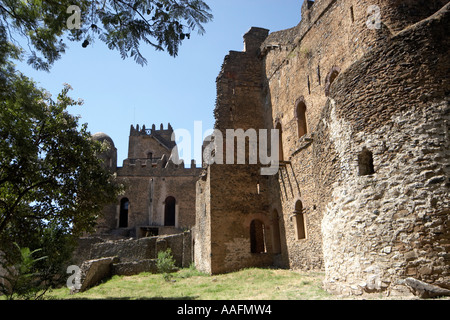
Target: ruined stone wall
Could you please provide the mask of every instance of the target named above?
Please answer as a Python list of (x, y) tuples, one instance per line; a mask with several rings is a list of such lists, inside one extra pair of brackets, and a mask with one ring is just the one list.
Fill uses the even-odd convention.
[[(324, 0), (306, 4), (302, 8), (302, 20), (296, 27), (270, 34), (261, 47), (264, 58), (264, 72), (266, 80), (264, 92), (265, 97), (266, 125), (269, 129), (281, 125), (283, 159), (291, 162), (281, 169), (278, 174), (278, 181), (272, 185), (272, 194), (279, 194), (279, 200), (273, 202), (281, 216), (287, 252), (282, 252), (291, 268), (316, 269), (323, 269), (321, 227), (322, 213), (331, 194), (330, 183), (326, 182), (334, 173), (334, 169), (328, 163), (327, 153), (319, 150), (316, 142), (323, 137), (318, 136), (317, 128), (320, 124), (322, 110), (327, 100), (331, 72), (335, 70), (339, 73), (361, 57), (377, 41), (385, 37), (384, 30), (377, 31), (369, 30), (366, 26), (368, 1), (328, 1)], [(299, 239), (295, 214), (295, 204), (301, 201), (306, 232), (306, 238)], [(298, 126), (299, 117), (296, 108), (302, 102), (306, 108), (306, 134), (300, 136)]]
[[(329, 162), (334, 158), (334, 146), (325, 147), (320, 143), (326, 141), (321, 130), (322, 113), (331, 92), (332, 74), (334, 70), (338, 76), (367, 53), (383, 45), (391, 36), (402, 28), (424, 18), (441, 7), (446, 1), (427, 2), (413, 1), (352, 1), (323, 0), (319, 1), (305, 1), (302, 7), (302, 20), (295, 28), (271, 33), (260, 48), (264, 58), (266, 83), (263, 91), (266, 114), (266, 125), (269, 129), (281, 125), (283, 152), (283, 159), (291, 162), (278, 172), (278, 183), (272, 184), (271, 194), (280, 194), (278, 203), (275, 199), (273, 203), (282, 216), (287, 248), (287, 252), (282, 254), (288, 259), (290, 268), (323, 269), (321, 225), (323, 213), (326, 205), (331, 198), (333, 188), (332, 184), (341, 169), (338, 163)], [(307, 235), (305, 239), (298, 239), (295, 218), (295, 203), (302, 202)], [(299, 117), (296, 108), (302, 102), (306, 108), (306, 134), (300, 136), (298, 126)], [(374, 4), (380, 9), (381, 24), (379, 29), (369, 28), (367, 24), (375, 13), (368, 9)], [(364, 97), (366, 93), (362, 92), (360, 97)], [(344, 94), (345, 99), (349, 99), (348, 95)]]
[(196, 217), (195, 226), (192, 232), (193, 236), (194, 262), (197, 269), (207, 273), (211, 273), (211, 201), (210, 178), (210, 167), (207, 167), (202, 173), (199, 180), (197, 181), (196, 190)]
[[(449, 196), (450, 144), (450, 112), (449, 99), (450, 85), (448, 79), (450, 60), (448, 56), (449, 42), (446, 34), (450, 16), (449, 5), (433, 16), (399, 33), (383, 46), (369, 53), (347, 70), (333, 85), (332, 94), (326, 112), (326, 125), (332, 147), (336, 150), (338, 162), (341, 170), (333, 186), (332, 200), (327, 204), (322, 225), (326, 274), (325, 285), (328, 290), (339, 293), (354, 294), (377, 291), (404, 292), (403, 281), (407, 276), (448, 288), (450, 281), (450, 204)], [(358, 156), (364, 147), (373, 153), (374, 174), (360, 176), (358, 172)]]
[(191, 265), (192, 259), (191, 232), (178, 233), (178, 234), (153, 237), (148, 237), (140, 239), (105, 240), (98, 237), (88, 237), (79, 240), (79, 245), (73, 254), (72, 263), (81, 267), (81, 280), (82, 286), (80, 291), (83, 291), (104, 279), (113, 275), (133, 275), (145, 272), (149, 272), (154, 273), (158, 272), (157, 265), (158, 253), (170, 249), (172, 256), (177, 267), (187, 268)]
[[(268, 179), (261, 176), (259, 165), (248, 165), (248, 148), (246, 152), (246, 164), (236, 164), (237, 144), (234, 145), (234, 163), (226, 163), (226, 129), (256, 129), (265, 128), (261, 91), (263, 85), (262, 62), (259, 56), (259, 46), (267, 36), (269, 30), (258, 28), (252, 28), (244, 35), (245, 51), (241, 52), (232, 51), (225, 57), (221, 72), (217, 78), (217, 99), (214, 114), (216, 119), (215, 128), (222, 132), (224, 145), (223, 150), (223, 163), (209, 165), (206, 173), (205, 182), (199, 181), (197, 197), (199, 201), (197, 207), (197, 234), (207, 227), (207, 233), (195, 237), (196, 262), (209, 253), (210, 258), (200, 262), (202, 270), (212, 273), (218, 273), (227, 272), (250, 266), (265, 266), (273, 264), (272, 235), (271, 221), (268, 214), (269, 208), (267, 189)], [(264, 249), (252, 250), (251, 231), (251, 224), (254, 219), (260, 221), (264, 226), (258, 225), (258, 230), (264, 229), (264, 237), (260, 239)], [(209, 207), (205, 207), (205, 201), (209, 201)], [(200, 244), (199, 238), (204, 239)], [(200, 190), (205, 193), (199, 195)]]
[[(252, 165), (219, 165), (215, 164), (210, 166), (211, 202), (211, 267), (212, 273), (220, 273), (232, 271), (247, 267), (261, 267), (273, 264), (272, 222), (268, 213), (270, 205), (267, 200), (267, 191), (266, 182), (261, 177), (259, 167)], [(265, 249), (260, 252), (251, 252), (251, 236), (250, 225), (253, 220), (261, 221), (264, 225), (264, 239)], [(257, 180), (260, 186), (259, 194), (257, 188)]]
[(121, 262), (130, 262), (157, 258), (159, 252), (164, 251), (170, 248), (173, 257), (178, 267), (188, 267), (192, 261), (191, 256), (191, 240), (189, 231), (178, 234), (144, 238), (136, 240), (131, 239), (125, 240), (113, 240), (96, 243), (91, 245), (90, 250), (90, 259), (98, 259), (104, 257), (118, 257)]
[[(293, 268), (326, 270), (325, 287), (332, 292), (357, 294), (383, 290), (396, 291), (406, 275), (443, 286), (449, 286), (449, 215), (448, 180), (449, 166), (448, 37), (444, 26), (448, 25), (448, 7), (429, 18), (419, 21), (448, 1), (421, 2), (423, 11), (416, 6), (420, 1), (362, 0), (318, 0), (305, 2), (302, 8), (302, 20), (296, 27), (270, 34), (257, 50), (254, 42), (245, 45), (249, 52), (232, 52), (226, 57), (217, 81), (216, 128), (222, 131), (229, 128), (281, 128), (282, 162), (277, 175), (264, 178), (258, 173), (259, 165), (209, 165), (205, 171), (205, 179), (198, 181), (196, 215), (200, 243), (196, 242), (196, 261), (209, 256), (202, 265), (203, 270), (213, 273), (226, 272), (244, 267), (271, 264)], [(256, 254), (251, 251), (250, 221), (257, 219), (265, 225), (267, 251)], [(370, 28), (368, 7), (376, 4), (381, 12), (380, 28)], [(263, 29), (253, 28), (244, 36), (244, 40), (265, 39)], [(404, 17), (405, 12), (416, 13)]]

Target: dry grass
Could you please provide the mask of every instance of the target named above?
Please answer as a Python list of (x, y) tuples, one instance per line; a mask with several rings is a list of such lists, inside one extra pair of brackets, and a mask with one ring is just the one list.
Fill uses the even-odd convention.
[(111, 279), (83, 293), (70, 295), (68, 288), (57, 289), (50, 293), (51, 297), (57, 299), (184, 299), (213, 300), (284, 300), (333, 299), (333, 297), (322, 289), (323, 273), (300, 273), (288, 270), (282, 270), (250, 268), (228, 274), (213, 276), (203, 274), (191, 269), (184, 269), (172, 274), (172, 281), (165, 281), (161, 274), (152, 274), (144, 273), (134, 276), (115, 276)]

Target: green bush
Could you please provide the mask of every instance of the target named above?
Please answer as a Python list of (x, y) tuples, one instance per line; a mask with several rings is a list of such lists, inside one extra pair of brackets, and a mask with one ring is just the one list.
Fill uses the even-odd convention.
[(0, 262), (0, 266), (6, 271), (6, 275), (0, 275), (0, 279), (4, 280), (0, 284), (0, 294), (4, 294), (7, 299), (11, 300), (16, 298), (28, 300), (31, 299), (40, 299), (48, 289), (41, 281), (39, 271), (35, 269), (35, 265), (38, 261), (48, 258), (43, 256), (34, 259), (33, 255), (42, 249), (38, 249), (33, 251), (26, 247), (22, 248), (16, 243), (14, 243), (20, 255), (19, 259), (13, 266), (4, 256)]
[(167, 250), (158, 252), (157, 263), (157, 268), (158, 272), (163, 274), (164, 280), (169, 281), (171, 277), (169, 273), (176, 271), (177, 269), (175, 265), (175, 261), (172, 255), (171, 249), (169, 247)]

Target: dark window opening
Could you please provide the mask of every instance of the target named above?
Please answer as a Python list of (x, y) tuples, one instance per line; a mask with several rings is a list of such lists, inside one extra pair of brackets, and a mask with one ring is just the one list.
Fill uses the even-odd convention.
[(325, 89), (325, 94), (327, 97), (330, 93), (330, 88), (332, 84), (339, 74), (340, 70), (340, 68), (336, 67), (333, 67), (329, 73), (326, 78)]
[(296, 237), (298, 240), (305, 239), (306, 237), (305, 219), (303, 211), (303, 207), (302, 203), (299, 199), (295, 204), (295, 209), (293, 213), (294, 213), (295, 225), (294, 223), (296, 233)]
[(259, 220), (253, 220), (250, 225), (250, 235), (251, 249), (251, 253), (265, 253), (266, 251), (265, 234), (265, 228), (264, 223)]
[(352, 5), (350, 8), (351, 21), (353, 24), (354, 20), (354, 10)]
[(310, 82), (310, 78), (308, 74), (307, 78), (307, 82), (308, 90), (309, 94), (311, 94)]
[(129, 202), (128, 198), (123, 198), (120, 203), (120, 207), (119, 224), (119, 228), (127, 228), (128, 226), (128, 218), (129, 206)]
[(299, 98), (296, 103), (295, 116), (297, 120), (297, 127), (298, 139), (307, 133), (306, 110), (306, 104), (305, 104), (303, 99)]
[(317, 66), (317, 70), (318, 82), (320, 86), (321, 84), (321, 80), (320, 69), (320, 65)]
[(375, 173), (374, 169), (373, 160), (373, 154), (366, 148), (364, 148), (358, 156), (358, 161), (359, 175), (361, 176), (374, 174)]
[(277, 131), (278, 129), (279, 137), (279, 162), (284, 161), (283, 147), (282, 142), (283, 141), (282, 134), (282, 130), (281, 123), (278, 122), (276, 126)]
[(174, 197), (170, 196), (166, 198), (165, 203), (165, 211), (164, 222), (164, 226), (175, 226), (175, 219), (176, 205), (176, 201)]

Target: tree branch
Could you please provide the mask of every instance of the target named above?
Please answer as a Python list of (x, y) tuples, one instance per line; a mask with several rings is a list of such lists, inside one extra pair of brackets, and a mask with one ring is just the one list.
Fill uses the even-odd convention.
[(6, 225), (12, 217), (17, 207), (20, 203), (25, 195), (29, 192), (35, 188), (46, 184), (51, 182), (51, 180), (49, 179), (45, 179), (26, 188), (21, 192), (19, 194), (14, 202), (11, 206), (7, 207), (5, 211), (6, 211), (5, 217), (1, 223), (0, 224), (0, 234), (6, 227)]

